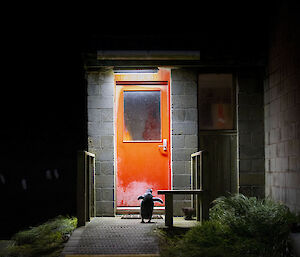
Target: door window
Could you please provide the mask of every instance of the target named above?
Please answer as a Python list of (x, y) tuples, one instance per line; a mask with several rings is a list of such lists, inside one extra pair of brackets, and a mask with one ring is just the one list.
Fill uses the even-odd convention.
[(161, 95), (160, 91), (124, 91), (124, 115), (123, 138), (123, 142), (138, 141), (161, 141), (161, 113), (160, 109)]

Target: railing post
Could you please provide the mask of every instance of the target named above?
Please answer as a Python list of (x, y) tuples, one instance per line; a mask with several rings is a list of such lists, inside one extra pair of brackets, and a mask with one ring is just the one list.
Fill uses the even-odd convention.
[[(202, 152), (204, 151), (201, 151), (191, 154), (191, 189), (203, 190), (203, 179), (202, 158)], [(202, 222), (203, 216), (203, 202), (202, 197), (206, 197), (205, 196), (199, 195), (194, 195), (196, 196), (192, 196), (192, 207), (195, 208), (196, 212), (197, 221), (198, 221)]]
[(91, 215), (92, 217), (96, 217), (96, 194), (95, 185), (96, 187), (95, 182), (95, 156), (93, 156), (92, 159), (92, 166), (91, 173), (92, 171), (91, 187), (92, 191), (91, 198)]
[(91, 153), (84, 151), (78, 151), (77, 158), (77, 210), (78, 226), (85, 226), (86, 221), (90, 221), (90, 217), (95, 216), (95, 211), (96, 207), (95, 202), (96, 199), (95, 194), (95, 155)]
[(85, 204), (86, 195), (85, 184), (86, 186), (85, 177), (85, 153), (82, 151), (78, 151), (77, 156), (77, 212), (78, 226), (84, 226), (86, 221), (86, 206), (85, 208), (86, 202)]

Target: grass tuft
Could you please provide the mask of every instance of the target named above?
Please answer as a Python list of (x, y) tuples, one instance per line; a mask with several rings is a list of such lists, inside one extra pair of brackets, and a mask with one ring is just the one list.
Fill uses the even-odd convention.
[(72, 218), (59, 216), (54, 219), (48, 221), (38, 226), (29, 228), (29, 229), (16, 233), (12, 238), (14, 244), (6, 248), (0, 255), (0, 256), (13, 257), (33, 257), (37, 256), (54, 257), (59, 256), (61, 251), (63, 248), (65, 243), (74, 229), (76, 228), (77, 224), (77, 218)]

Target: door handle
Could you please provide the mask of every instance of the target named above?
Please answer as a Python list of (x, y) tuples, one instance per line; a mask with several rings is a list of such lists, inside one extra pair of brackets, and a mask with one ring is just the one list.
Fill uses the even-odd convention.
[(163, 145), (158, 145), (158, 147), (162, 147), (164, 151), (167, 151), (167, 139), (163, 139)]

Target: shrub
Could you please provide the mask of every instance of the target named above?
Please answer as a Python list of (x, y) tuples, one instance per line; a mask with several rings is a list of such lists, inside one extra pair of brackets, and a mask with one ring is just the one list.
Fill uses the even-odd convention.
[(64, 244), (68, 237), (77, 226), (77, 218), (67, 218), (62, 216), (58, 216), (58, 217), (38, 226), (16, 233), (12, 238), (14, 244), (6, 249), (5, 253), (0, 254), (0, 256), (4, 256), (19, 257), (19, 256), (26, 257), (44, 256), (50, 257), (59, 256)]
[(289, 232), (289, 225), (297, 218), (284, 205), (275, 202), (269, 199), (263, 199), (249, 198), (243, 195), (239, 194), (229, 197), (221, 197), (213, 201), (214, 205), (210, 210), (210, 220), (193, 228), (180, 238), (176, 237), (166, 239), (161, 249), (161, 255), (167, 257), (203, 257), (235, 257), (239, 256), (248, 257), (277, 257), (290, 256), (288, 240)]
[(285, 253), (288, 246), (289, 226), (297, 217), (291, 213), (287, 207), (282, 204), (269, 199), (258, 199), (254, 197), (249, 198), (241, 194), (238, 194), (230, 197), (220, 197), (214, 201), (214, 205), (210, 210), (210, 219), (220, 223), (228, 225), (231, 231), (241, 238), (255, 238), (257, 248), (261, 256), (284, 256)]

